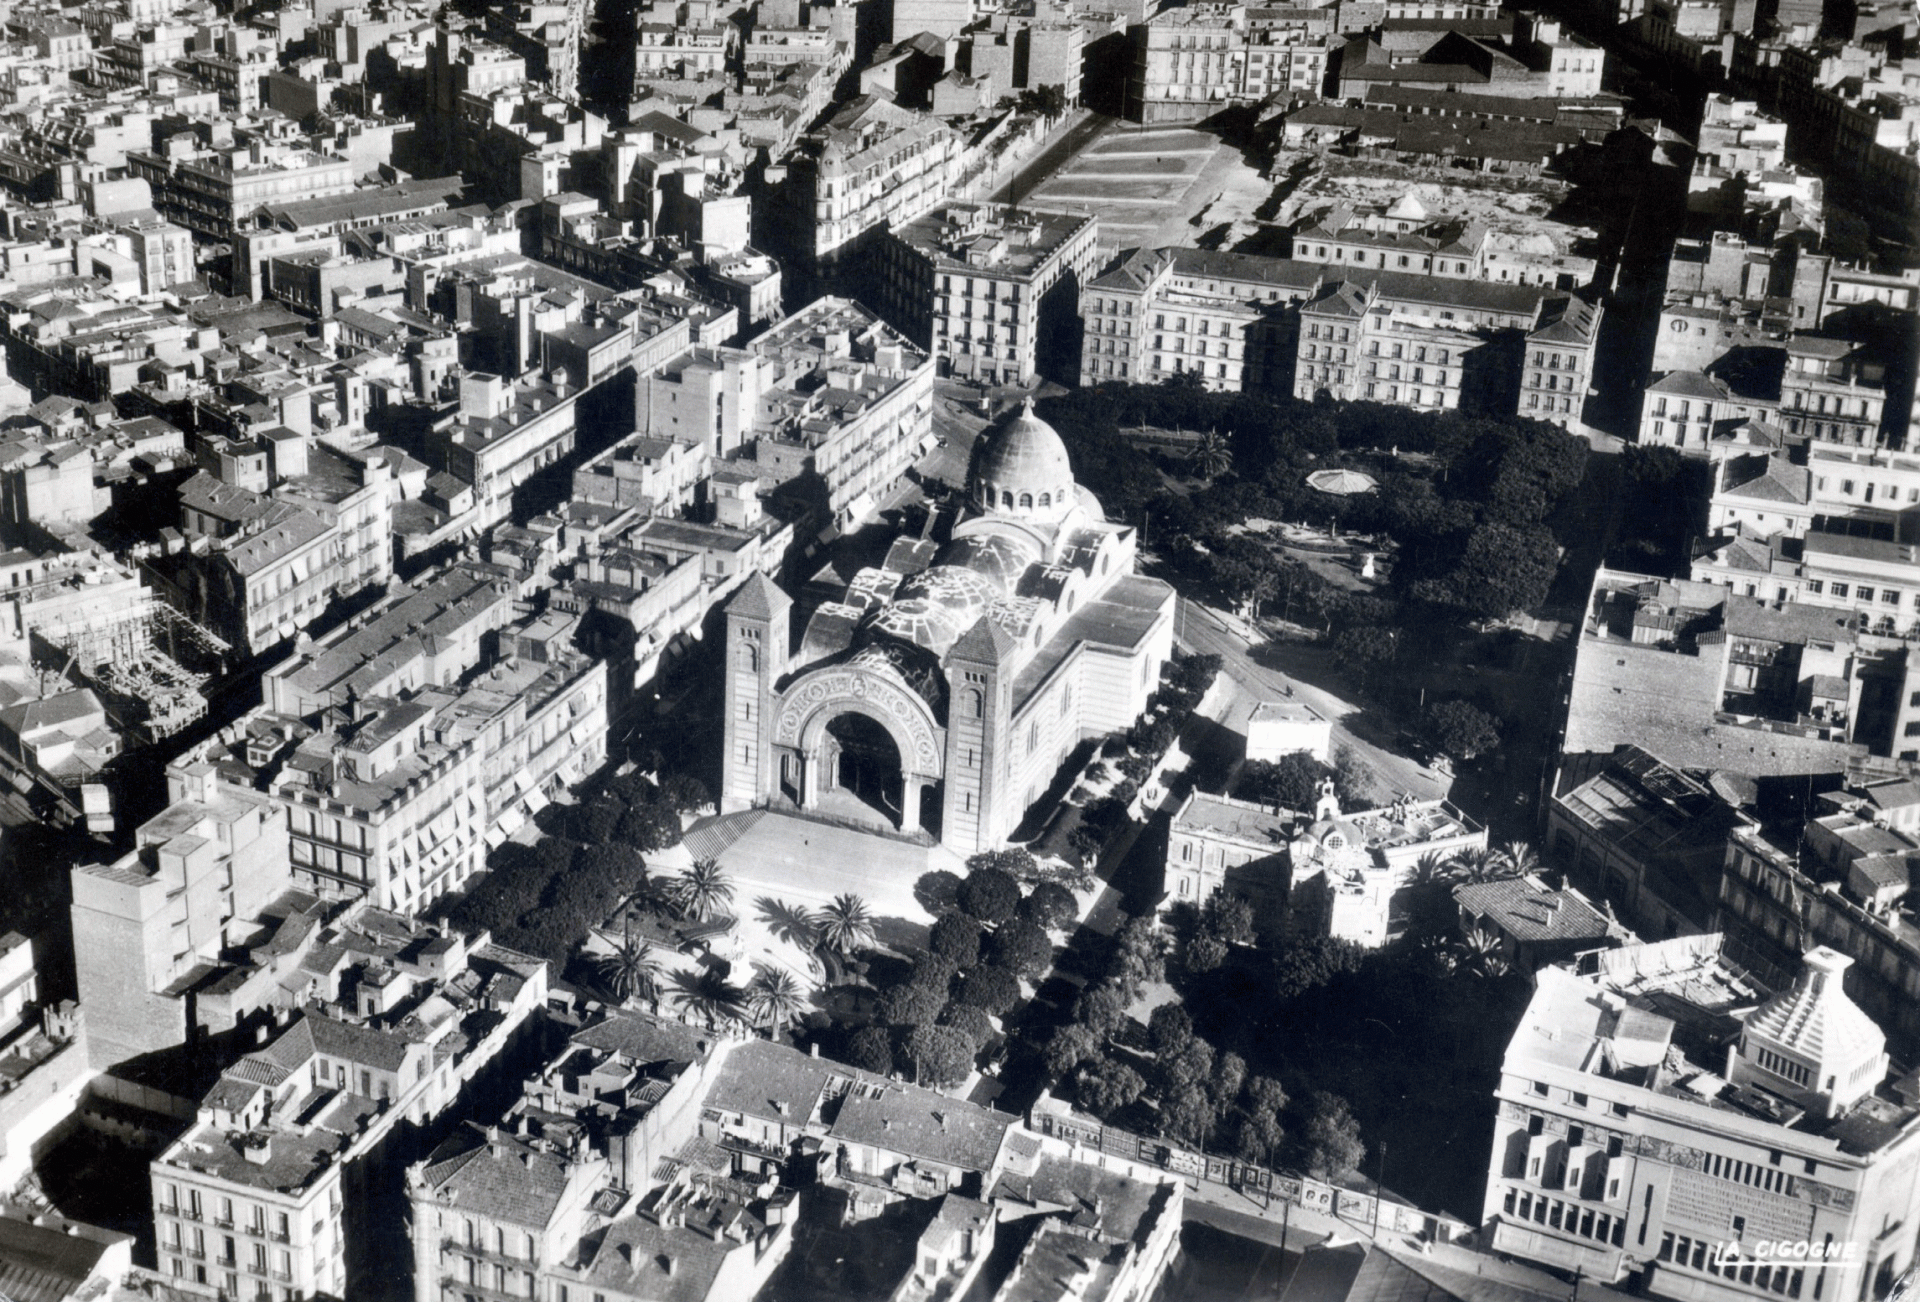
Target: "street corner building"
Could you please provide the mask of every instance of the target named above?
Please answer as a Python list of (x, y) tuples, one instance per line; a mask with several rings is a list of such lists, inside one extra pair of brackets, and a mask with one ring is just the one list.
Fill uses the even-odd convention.
[(936, 511), (919, 535), (894, 538), (882, 564), (844, 577), (830, 568), (813, 577), (797, 602), (761, 576), (751, 577), (726, 607), (723, 808), (798, 807), (922, 836), (965, 854), (1003, 841), (1081, 739), (1125, 727), (1140, 713), (1172, 648), (1174, 592), (1167, 584), (1135, 573), (1136, 530), (1105, 519), (1097, 501), (1075, 482), (1065, 445), (1028, 406), (984, 442), (959, 511)]
[(1538, 973), (1535, 992), (1503, 1060), (1484, 1213), (1490, 1245), (1497, 1250), (1666, 1298), (1714, 1300), (1765, 1296), (1845, 1302), (1887, 1294), (1913, 1263), (1920, 1192), (1913, 1177), (1920, 1148), (1920, 1099), (1914, 1075), (1890, 1072), (1885, 1033), (1842, 989), (1852, 959), (1825, 945), (1810, 949), (1792, 983), (1772, 992), (1727, 957), (1722, 935), (1711, 933), (1594, 952)]

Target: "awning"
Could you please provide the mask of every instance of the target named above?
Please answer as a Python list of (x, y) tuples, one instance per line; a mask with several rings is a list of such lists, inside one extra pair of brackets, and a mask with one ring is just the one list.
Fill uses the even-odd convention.
[(536, 788), (526, 792), (525, 800), (530, 814), (536, 814), (550, 803), (546, 795), (540, 789)]
[(510, 836), (525, 824), (526, 817), (519, 805), (509, 805), (495, 823), (504, 838)]
[(484, 835), (489, 848), (498, 848), (507, 838), (509, 833), (500, 826), (495, 826), (487, 829)]

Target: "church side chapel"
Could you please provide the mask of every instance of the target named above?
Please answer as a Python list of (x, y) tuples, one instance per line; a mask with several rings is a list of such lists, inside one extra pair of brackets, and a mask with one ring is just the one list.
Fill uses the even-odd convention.
[(1175, 595), (1169, 584), (1135, 573), (1136, 530), (1106, 519), (1096, 498), (1075, 482), (1066, 449), (1057, 432), (1033, 414), (1031, 400), (976, 451), (962, 511), (935, 513), (920, 536), (896, 536), (880, 565), (864, 568), (795, 628), (793, 599), (761, 575), (748, 580), (726, 606), (725, 722), (722, 809), (786, 806), (847, 818), (937, 841), (964, 855), (1003, 843), (1079, 741), (1127, 727), (1142, 711), (1172, 650)]

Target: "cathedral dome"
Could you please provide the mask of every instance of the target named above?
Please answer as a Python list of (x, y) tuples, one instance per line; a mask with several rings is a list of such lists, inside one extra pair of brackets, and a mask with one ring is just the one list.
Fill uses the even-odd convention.
[(1075, 503), (1075, 486), (1066, 447), (1055, 429), (1035, 416), (1029, 398), (1016, 418), (991, 437), (980, 456), (973, 474), (970, 496), (980, 510), (1009, 516), (1058, 521)]

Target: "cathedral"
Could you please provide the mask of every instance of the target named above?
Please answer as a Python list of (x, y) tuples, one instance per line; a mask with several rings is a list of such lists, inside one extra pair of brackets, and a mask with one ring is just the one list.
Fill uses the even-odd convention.
[(1106, 520), (1097, 500), (1074, 481), (1065, 445), (1028, 404), (976, 452), (961, 513), (936, 515), (922, 536), (897, 536), (880, 565), (861, 569), (847, 581), (827, 570), (809, 588), (832, 587), (808, 612), (764, 576), (754, 575), (725, 607), (725, 713), (721, 808), (798, 808), (926, 836), (963, 855), (999, 846), (1015, 828), (1079, 741), (1125, 728), (1142, 712), (1172, 648), (1175, 594), (1165, 582), (1135, 574), (1136, 530)]

